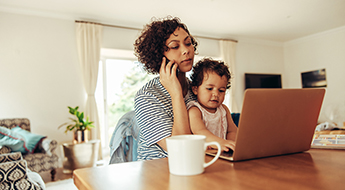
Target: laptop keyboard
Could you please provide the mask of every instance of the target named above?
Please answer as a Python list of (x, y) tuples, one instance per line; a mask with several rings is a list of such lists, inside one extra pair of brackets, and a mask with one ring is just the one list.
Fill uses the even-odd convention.
[(232, 157), (233, 154), (233, 150), (230, 149), (230, 150), (226, 152), (222, 152), (221, 155), (221, 156), (228, 157)]

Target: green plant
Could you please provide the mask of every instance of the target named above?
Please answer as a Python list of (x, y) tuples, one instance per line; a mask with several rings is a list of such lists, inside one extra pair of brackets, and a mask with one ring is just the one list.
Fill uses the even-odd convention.
[(69, 118), (71, 121), (63, 124), (58, 127), (59, 128), (66, 126), (65, 134), (66, 133), (69, 131), (76, 130), (84, 131), (85, 130), (89, 130), (95, 126), (91, 124), (95, 123), (91, 121), (89, 121), (89, 117), (86, 117), (86, 119), (84, 119), (84, 112), (80, 112), (78, 111), (79, 107), (77, 106), (74, 108), (68, 106), (69, 110), (69, 113), (76, 117), (74, 118)]

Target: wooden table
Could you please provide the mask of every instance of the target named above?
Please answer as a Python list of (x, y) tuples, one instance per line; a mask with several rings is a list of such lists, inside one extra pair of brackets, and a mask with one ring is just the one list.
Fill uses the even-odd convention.
[[(79, 169), (75, 170), (73, 174), (74, 178), (74, 184), (81, 190), (86, 190), (129, 189), (134, 190), (139, 189), (152, 190), (157, 189), (162, 190), (166, 189), (175, 190), (204, 190), (233, 189), (237, 190), (242, 189), (284, 189), (295, 190), (308, 189), (312, 190), (319, 189), (328, 189), (332, 190), (345, 189), (345, 150), (334, 150), (312, 149), (306, 152), (295, 154), (237, 162), (231, 162), (219, 159), (212, 165), (205, 169), (203, 174), (192, 176), (176, 176), (169, 173), (168, 164), (168, 159), (131, 162), (98, 167)], [(207, 156), (205, 160), (210, 160), (212, 157)]]

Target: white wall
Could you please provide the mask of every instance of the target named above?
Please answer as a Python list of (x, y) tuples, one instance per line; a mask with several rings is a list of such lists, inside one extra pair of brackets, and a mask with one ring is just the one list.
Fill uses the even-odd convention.
[[(284, 52), (282, 43), (268, 41), (264, 41), (251, 39), (239, 39), (238, 41), (236, 55), (236, 67), (234, 72), (234, 76), (236, 81), (235, 98), (240, 111), (241, 111), (245, 87), (244, 74), (247, 73), (253, 73), (276, 74), (282, 74), (282, 78), (284, 78), (284, 58), (283, 54)], [(284, 82), (281, 86), (285, 87)]]
[(338, 115), (341, 118), (333, 118), (333, 120), (342, 126), (345, 119), (345, 73), (345, 26), (337, 29), (332, 30), (299, 39), (286, 43), (284, 49), (284, 63), (286, 80), (284, 81), (289, 88), (301, 88), (301, 72), (303, 72), (325, 68), (326, 70), (326, 78), (327, 82), (326, 93), (320, 119), (323, 120), (328, 120)]
[(136, 38), (140, 35), (140, 31), (134, 30), (125, 29), (113, 27), (104, 27), (103, 30), (103, 37), (102, 48), (115, 49), (130, 50), (134, 50), (133, 45), (135, 41)]
[[(135, 30), (125, 29), (113, 27), (104, 27), (103, 31), (103, 39), (102, 46), (103, 48), (114, 49), (133, 50), (133, 45), (135, 41), (140, 34), (140, 30)], [(220, 57), (219, 41), (200, 37), (195, 37), (195, 38), (198, 43), (198, 49), (197, 51), (198, 55), (203, 56), (216, 57)]]
[(79, 69), (75, 36), (74, 21), (46, 18), (33, 16), (4, 13), (0, 13), (0, 110), (0, 118), (28, 117), (31, 122), (31, 132), (39, 134), (46, 135), (51, 139), (55, 139), (59, 141), (70, 141), (72, 138), (72, 134), (65, 134), (63, 129), (57, 130), (58, 126), (66, 121), (69, 116), (67, 106), (79, 106), (83, 109), (85, 102), (85, 98), (82, 81)]

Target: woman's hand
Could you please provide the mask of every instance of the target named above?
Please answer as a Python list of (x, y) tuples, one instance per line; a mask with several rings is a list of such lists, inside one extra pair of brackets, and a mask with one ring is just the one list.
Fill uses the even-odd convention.
[(167, 59), (164, 56), (163, 59), (160, 70), (159, 75), (160, 73), (160, 81), (161, 83), (166, 89), (169, 93), (172, 98), (178, 93), (182, 95), (182, 88), (180, 83), (176, 75), (178, 64), (173, 60), (167, 63), (166, 62)]
[[(188, 118), (187, 112), (182, 92), (182, 88), (176, 74), (178, 66), (178, 64), (173, 60), (166, 64), (166, 58), (164, 57), (161, 65), (160, 72), (160, 82), (169, 93), (171, 97), (173, 110), (174, 120), (171, 133), (171, 136), (178, 135), (187, 134), (191, 134)], [(167, 150), (166, 143), (165, 139), (160, 140), (162, 141), (157, 142), (159, 146), (165, 150)]]

